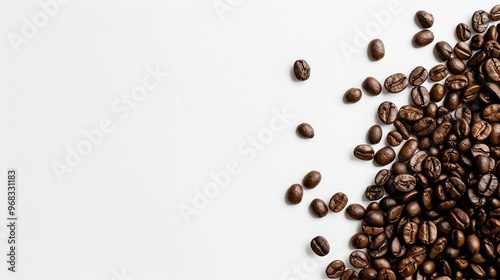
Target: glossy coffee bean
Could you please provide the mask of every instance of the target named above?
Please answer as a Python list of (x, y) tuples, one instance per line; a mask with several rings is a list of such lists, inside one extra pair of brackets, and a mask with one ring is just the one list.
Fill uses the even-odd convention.
[(310, 124), (306, 123), (301, 123), (303, 124), (298, 125), (297, 129), (297, 133), (303, 138), (313, 138), (315, 134), (314, 131), (314, 130)]
[(369, 237), (366, 234), (362, 233), (357, 233), (351, 237), (351, 244), (354, 248), (358, 249), (362, 249), (367, 247), (370, 241)]
[(326, 269), (326, 274), (328, 278), (333, 279), (338, 278), (343, 274), (345, 270), (345, 263), (339, 260), (335, 260), (328, 265)]
[(467, 43), (461, 41), (457, 43), (454, 48), (454, 52), (458, 59), (466, 60), (470, 58), (472, 54), (472, 51), (470, 47)]
[(377, 200), (383, 197), (384, 193), (384, 188), (380, 186), (372, 185), (371, 185), (367, 187), (365, 191), (365, 197), (369, 200), (374, 201), (372, 200)]
[(488, 27), (490, 18), (489, 17), (489, 13), (483, 10), (479, 10), (475, 12), (474, 13), (471, 20), (473, 29), (478, 33), (481, 33), (485, 31)]
[(380, 104), (378, 108), (378, 114), (379, 118), (383, 123), (388, 124), (393, 124), (396, 119), (398, 114), (398, 110), (395, 104), (391, 102), (387, 101), (385, 101)]
[(350, 254), (349, 259), (350, 264), (356, 268), (363, 268), (367, 266), (369, 262), (368, 261), (368, 256), (362, 251), (357, 250), (355, 251), (354, 251)]
[(434, 34), (429, 30), (424, 30), (420, 31), (414, 35), (412, 42), (416, 47), (421, 47), (429, 45), (434, 39)]
[(347, 90), (344, 95), (344, 99), (346, 103), (355, 103), (359, 101), (362, 97), (362, 93), (360, 89), (358, 88), (351, 88)]
[(303, 184), (302, 184), (305, 188), (312, 189), (316, 187), (320, 182), (322, 178), (322, 176), (320, 172), (313, 170), (314, 171), (310, 171), (303, 179)]
[(348, 196), (341, 192), (337, 192), (339, 193), (334, 194), (331, 199), (329, 203), (329, 207), (332, 211), (336, 213), (341, 211), (344, 209), (348, 202)]
[(415, 16), (416, 20), (421, 27), (424, 28), (428, 28), (432, 27), (434, 22), (434, 18), (432, 14), (422, 10), (421, 10), (417, 12)]
[(297, 60), (294, 64), (294, 72), (295, 76), (299, 81), (303, 81), (307, 80), (310, 76), (310, 71), (311, 71), (310, 67), (306, 61), (304, 60)]
[(448, 70), (451, 74), (462, 74), (465, 72), (466, 68), (466, 66), (464, 62), (460, 59), (456, 57), (452, 57), (454, 58), (450, 58), (447, 62), (447, 66)]
[(351, 204), (347, 206), (346, 211), (347, 215), (352, 218), (358, 220), (360, 220), (364, 218), (366, 210), (365, 209), (362, 205), (358, 204)]
[(357, 146), (356, 146), (353, 153), (356, 158), (363, 160), (371, 160), (373, 159), (375, 154), (374, 150), (370, 145), (362, 144)]
[(302, 201), (303, 195), (303, 189), (301, 185), (297, 184), (294, 184), (288, 188), (286, 195), (286, 199), (289, 203), (294, 204), (298, 204)]
[(371, 41), (368, 46), (368, 54), (370, 59), (374, 61), (377, 61), (382, 59), (385, 55), (385, 48), (383, 42), (379, 39), (375, 39)]
[(402, 91), (408, 86), (409, 82), (408, 78), (403, 74), (401, 73), (396, 73), (386, 78), (384, 82), (384, 86), (387, 91), (391, 93), (397, 93)]
[(402, 136), (399, 132), (395, 131), (391, 131), (387, 136), (387, 142), (392, 146), (398, 146), (404, 140)]
[(325, 238), (321, 236), (318, 236), (314, 238), (310, 243), (311, 248), (314, 253), (319, 256), (326, 256), (330, 251), (330, 246), (328, 242)]
[(448, 75), (448, 71), (445, 65), (439, 64), (430, 69), (429, 74), (429, 79), (434, 82), (435, 82), (439, 81), (443, 79)]
[(439, 59), (443, 61), (448, 61), (446, 60), (450, 59), (453, 50), (452, 48), (448, 43), (444, 41), (437, 42), (434, 48), (434, 51)]
[(371, 144), (378, 144), (381, 140), (383, 134), (382, 129), (379, 125), (373, 125), (368, 131), (367, 136), (368, 142)]
[(362, 86), (363, 88), (368, 94), (373, 95), (378, 95), (381, 93), (382, 89), (382, 87), (379, 81), (376, 79), (372, 77), (368, 77), (363, 81)]
[(411, 97), (414, 104), (419, 107), (425, 107), (429, 105), (430, 101), (430, 95), (428, 91), (425, 87), (421, 86), (416, 86), (418, 87), (414, 87), (411, 91)]
[(342, 280), (358, 280), (358, 272), (356, 270), (352, 269), (348, 269), (342, 274), (341, 279)]
[(310, 210), (312, 214), (316, 217), (321, 218), (326, 216), (328, 212), (328, 208), (324, 201), (320, 199), (315, 199), (311, 202), (310, 206)]
[(418, 86), (422, 84), (427, 80), (428, 76), (428, 72), (424, 67), (420, 66), (418, 66), (411, 72), (408, 78), (411, 85)]
[(394, 160), (396, 155), (394, 150), (390, 147), (384, 147), (375, 153), (374, 160), (378, 165), (383, 166), (384, 166), (390, 163)]
[(456, 35), (460, 41), (466, 41), (470, 39), (471, 35), (471, 31), (468, 25), (464, 23), (461, 23), (457, 25), (456, 30)]
[(393, 124), (396, 129), (401, 135), (404, 138), (402, 139), (408, 140), (410, 137), (410, 132), (406, 125), (402, 122), (398, 120), (396, 120)]

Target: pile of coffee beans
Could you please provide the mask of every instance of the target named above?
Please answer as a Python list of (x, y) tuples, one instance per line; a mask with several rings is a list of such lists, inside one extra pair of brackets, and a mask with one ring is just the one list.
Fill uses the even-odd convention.
[[(470, 24), (459, 23), (455, 30), (458, 40), (454, 47), (443, 41), (437, 42), (433, 48), (437, 58), (445, 63), (432, 66), (429, 71), (423, 66), (416, 66), (408, 77), (402, 73), (396, 73), (386, 78), (383, 84), (387, 92), (397, 94), (412, 86), (409, 92), (413, 104), (398, 106), (388, 100), (378, 106), (378, 117), (383, 124), (395, 127), (386, 137), (388, 145), (376, 151), (371, 145), (379, 143), (383, 137), (381, 125), (373, 125), (368, 131), (368, 144), (360, 144), (353, 149), (354, 156), (360, 160), (373, 161), (380, 166), (392, 165), (390, 169), (382, 169), (376, 174), (373, 184), (366, 188), (365, 197), (372, 202), (365, 208), (362, 204), (347, 204), (347, 196), (342, 193), (334, 194), (328, 206), (335, 213), (345, 208), (348, 216), (361, 222), (361, 232), (354, 234), (350, 242), (355, 249), (349, 257), (350, 269), (340, 260), (334, 260), (326, 268), (327, 278), (356, 279), (433, 279), (437, 280), (464, 279), (500, 279), (500, 189), (497, 178), (500, 174), (500, 41), (498, 31), (500, 25), (489, 25), (493, 21), (500, 20), (500, 4), (489, 11), (480, 10), (473, 13)], [(325, 237), (318, 236), (311, 241), (311, 248), (317, 255), (326, 256), (331, 249)], [(374, 40), (367, 46), (371, 60), (379, 60), (386, 54), (381, 40)], [(422, 30), (413, 37), (415, 47), (423, 47), (433, 42), (434, 34), (428, 30)], [(362, 88), (371, 95), (379, 95), (382, 90), (381, 84), (370, 76), (362, 83)], [(311, 212), (318, 217), (323, 217), (329, 212), (326, 203), (316, 198), (310, 205)], [(417, 23), (423, 28), (430, 28), (434, 21), (432, 14), (420, 10), (415, 16)], [(302, 186), (295, 184), (287, 191), (287, 198), (293, 204), (302, 200)], [(362, 91), (358, 88), (352, 88), (343, 96), (348, 103), (360, 101)], [(307, 188), (315, 188), (322, 177), (308, 174), (302, 185)], [(427, 80), (437, 82), (429, 90), (421, 85)], [(402, 146), (397, 156), (391, 146)]]

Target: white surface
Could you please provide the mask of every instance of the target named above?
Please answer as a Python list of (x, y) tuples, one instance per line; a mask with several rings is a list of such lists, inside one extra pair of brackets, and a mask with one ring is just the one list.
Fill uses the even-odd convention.
[[(4, 37), (0, 44), (0, 87), (1, 171), (14, 166), (19, 170), (19, 227), (18, 273), (7, 272), (5, 263), (0, 266), (0, 278), (8, 279), (128, 279), (201, 279), (324, 279), (324, 267), (335, 258), (347, 261), (349, 237), (358, 230), (359, 223), (346, 219), (344, 212), (315, 220), (308, 212), (308, 204), (314, 197), (328, 201), (335, 192), (342, 191), (349, 195), (349, 202), (363, 202), (363, 192), (378, 169), (372, 163), (354, 160), (351, 154), (355, 145), (365, 142), (366, 131), (376, 120), (376, 108), (381, 101), (390, 100), (400, 106), (408, 103), (409, 89), (397, 95), (384, 93), (376, 97), (365, 96), (355, 105), (345, 105), (341, 98), (346, 89), (358, 86), (367, 75), (382, 80), (391, 73), (402, 72), (408, 75), (415, 66), (421, 65), (429, 69), (439, 62), (432, 55), (433, 44), (417, 50), (411, 46), (411, 38), (418, 30), (413, 17), (420, 8), (433, 13), (435, 41), (445, 40), (455, 45), (454, 30), (458, 22), (470, 22), (470, 15), (477, 9), (490, 10), (495, 1), (484, 1), (480, 4), (464, 1), (463, 8), (452, 5), (452, 1), (400, 1), (399, 11), (374, 35), (385, 42), (386, 58), (376, 63), (368, 61), (365, 42), (349, 63), (340, 48), (342, 43), (354, 45), (354, 35), (374, 23), (373, 13), (387, 9), (388, 1), (310, 1), (220, 0), (234, 6), (220, 19), (213, 5), (218, 1), (170, 0), (70, 1), (16, 53), (7, 38), (10, 31), (20, 34), (24, 17), (30, 18), (41, 9), (36, 1), (4, 0), (0, 5), (0, 32)], [(98, 128), (100, 120), (110, 118), (116, 128), (60, 183), (52, 169), (53, 161), (64, 163), (67, 145), (73, 148), (84, 139), (81, 130)], [(191, 205), (195, 192), (211, 182), (210, 172), (222, 171), (232, 160), (239, 164), (240, 173), (187, 224), (180, 214), (179, 205)], [(147, 66), (157, 66), (171, 74), (123, 121), (109, 106), (142, 82)], [(284, 108), (295, 117), (250, 159), (246, 141), (267, 128), (274, 115), (273, 111)], [(323, 181), (316, 189), (305, 191), (303, 202), (296, 207), (284, 203), (285, 190), (312, 169), (322, 171)], [(291, 74), (292, 63), (299, 58), (307, 59), (312, 68), (312, 77), (306, 82), (292, 81)], [(324, 235), (330, 242), (333, 251), (323, 258), (311, 255), (308, 242), (317, 235)], [(295, 126), (303, 121), (312, 124), (317, 133), (313, 140), (302, 140), (295, 136)], [(0, 191), (0, 216), (6, 217), (6, 189)], [(0, 251), (4, 256), (6, 248), (6, 229), (2, 225)], [(294, 276), (290, 270), (306, 264), (304, 274)], [(393, 126), (383, 126), (384, 132), (392, 130)], [(244, 145), (242, 154), (237, 148)]]

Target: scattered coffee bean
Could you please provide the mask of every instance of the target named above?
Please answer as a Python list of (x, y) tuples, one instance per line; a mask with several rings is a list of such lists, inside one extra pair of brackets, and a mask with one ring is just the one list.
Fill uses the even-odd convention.
[[(402, 122), (398, 120), (396, 120), (393, 124), (396, 129), (401, 135), (404, 138), (402, 139), (408, 140), (410, 137), (410, 132), (406, 125)], [(499, 140), (500, 142), (500, 139)]]
[(472, 21), (471, 19), (473, 30), (479, 33), (485, 32), (488, 27), (489, 22), (490, 18), (488, 13), (486, 11), (482, 10), (478, 10), (473, 14)]
[(348, 269), (342, 274), (341, 279), (342, 280), (358, 280), (358, 272), (356, 270), (352, 269)]
[(326, 256), (330, 251), (330, 246), (328, 242), (325, 238), (321, 236), (317, 236), (312, 240), (310, 244), (311, 248), (316, 255), (321, 256)]
[(374, 157), (374, 153), (375, 155), (374, 149), (369, 145), (363, 144), (355, 147), (354, 152), (354, 156), (359, 159), (364, 160), (372, 160)]
[(429, 45), (434, 39), (434, 34), (429, 30), (422, 30), (414, 35), (412, 42), (417, 47), (421, 47)]
[(368, 77), (363, 81), (362, 86), (363, 88), (368, 94), (373, 95), (378, 95), (381, 93), (382, 89), (382, 87), (379, 81), (376, 79), (372, 77)]
[(425, 107), (429, 105), (430, 101), (430, 95), (428, 91), (425, 87), (421, 86), (415, 86), (411, 91), (411, 97), (413, 101), (414, 104), (419, 107)]
[(385, 48), (383, 42), (379, 39), (375, 39), (371, 41), (368, 46), (368, 54), (371, 60), (376, 61), (381, 60), (385, 55)]
[(395, 151), (390, 147), (384, 147), (377, 151), (374, 157), (374, 160), (378, 165), (383, 166), (384, 166), (392, 162), (395, 158)]
[(456, 30), (456, 35), (460, 41), (465, 41), (469, 40), (471, 36), (471, 32), (469, 27), (468, 25), (464, 23), (461, 23), (457, 25)]
[(428, 77), (428, 73), (426, 69), (424, 67), (420, 66), (418, 66), (410, 73), (409, 80), (410, 84), (415, 85), (413, 86), (418, 86), (422, 84), (426, 81)]
[(365, 193), (365, 197), (369, 200), (374, 201), (372, 200), (377, 200), (383, 197), (384, 193), (384, 191), (383, 187), (375, 185), (372, 185), (367, 187)]
[(432, 14), (421, 10), (416, 13), (416, 19), (419, 24), (422, 28), (431, 28), (434, 22), (434, 18)]
[(454, 48), (454, 52), (455, 54), (459, 59), (466, 60), (470, 58), (472, 54), (472, 51), (470, 47), (467, 43), (461, 41), (457, 43)]
[(500, 20), (500, 3), (499, 5), (495, 5), (491, 10), (490, 13), (490, 17), (492, 21), (496, 21)]
[(304, 60), (297, 60), (294, 64), (294, 70), (295, 76), (298, 80), (303, 81), (307, 80), (310, 76), (310, 67), (306, 61)]
[(429, 77), (431, 80), (431, 81), (435, 82), (439, 81), (443, 79), (448, 75), (448, 71), (445, 65), (435, 65), (429, 72)]
[(373, 125), (368, 131), (367, 137), (370, 144), (378, 144), (380, 141), (382, 137), (382, 132), (383, 134), (381, 127), (378, 125)]
[(346, 211), (347, 215), (352, 218), (358, 220), (360, 220), (364, 218), (366, 210), (365, 209), (362, 205), (358, 204), (349, 204), (351, 205), (347, 206)]
[(303, 180), (303, 185), (305, 188), (312, 189), (316, 187), (320, 182), (322, 178), (322, 176), (320, 172), (316, 171), (312, 170), (314, 171), (311, 171), (307, 174), (306, 175)]
[(387, 101), (381, 103), (378, 108), (378, 114), (379, 118), (383, 123), (388, 124), (393, 124), (396, 119), (398, 114), (398, 110), (395, 104), (391, 102)]
[(311, 213), (315, 216), (319, 218), (325, 217), (327, 215), (328, 211), (328, 210), (327, 206), (323, 200), (319, 199), (315, 199), (311, 202), (310, 207)]
[(334, 194), (331, 199), (329, 203), (329, 206), (332, 211), (337, 213), (338, 212), (342, 211), (344, 209), (348, 202), (348, 196), (341, 192), (337, 192), (339, 193)]
[(400, 73), (396, 73), (386, 78), (385, 83), (384, 81), (384, 86), (387, 91), (391, 93), (397, 93), (402, 91), (408, 86), (409, 82), (407, 78), (404, 74)]
[(446, 42), (445, 41), (441, 41), (437, 43), (436, 44), (434, 50), (438, 58), (443, 61), (448, 61), (446, 60), (450, 59), (452, 52), (453, 51), (451, 46)]
[(310, 124), (306, 123), (301, 123), (303, 124), (298, 125), (297, 130), (298, 134), (303, 138), (313, 138), (315, 134), (314, 131), (314, 130)]
[(328, 278), (333, 279), (341, 277), (345, 270), (345, 263), (339, 260), (334, 260), (336, 261), (331, 262), (326, 269), (326, 274)]
[(292, 204), (298, 204), (302, 201), (303, 195), (303, 189), (301, 185), (297, 184), (293, 184), (287, 191), (286, 196), (287, 201)]
[(398, 146), (404, 140), (402, 136), (399, 132), (395, 131), (391, 131), (387, 136), (387, 142), (392, 146)]
[(348, 103), (355, 103), (359, 101), (362, 97), (362, 93), (360, 89), (358, 88), (351, 88), (347, 90), (344, 95), (344, 100)]
[(353, 267), (354, 266), (356, 268), (363, 268), (367, 266), (368, 264), (368, 256), (362, 251), (356, 250), (351, 253), (349, 257), (349, 261)]

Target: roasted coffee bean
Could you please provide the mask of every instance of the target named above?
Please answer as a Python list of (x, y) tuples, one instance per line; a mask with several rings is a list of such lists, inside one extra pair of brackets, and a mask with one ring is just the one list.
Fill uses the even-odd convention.
[(491, 104), (487, 106), (486, 106), (482, 112), (482, 115), (485, 120), (491, 122), (496, 122), (500, 121), (500, 104)]
[(468, 82), (467, 77), (464, 75), (460, 74), (458, 75), (453, 75), (448, 77), (445, 82), (446, 87), (450, 90), (461, 90), (468, 86)]
[(359, 159), (364, 160), (371, 160), (373, 159), (375, 154), (374, 149), (369, 145), (363, 144), (355, 147), (354, 152), (354, 156)]
[(383, 166), (384, 166), (392, 162), (395, 158), (395, 151), (390, 147), (387, 146), (380, 149), (380, 150), (375, 153), (374, 160), (378, 165)]
[(429, 77), (431, 80), (431, 81), (435, 82), (439, 81), (443, 79), (448, 75), (448, 71), (445, 65), (439, 64), (430, 69), (429, 73)]
[(462, 74), (465, 72), (466, 68), (466, 66), (464, 62), (460, 59), (456, 57), (453, 57), (448, 60), (446, 65), (448, 70), (451, 74)]
[(408, 169), (407, 171), (406, 163), (398, 162), (394, 162), (391, 168), (391, 172), (394, 174), (398, 175), (403, 174), (409, 174)]
[(427, 157), (428, 156), (426, 152), (424, 151), (419, 151), (412, 156), (409, 163), (410, 167), (413, 172), (422, 172), (423, 170), (423, 163), (424, 161)]
[(425, 107), (429, 105), (430, 101), (430, 95), (426, 88), (422, 86), (416, 86), (418, 87), (414, 87), (411, 91), (411, 97), (415, 105), (421, 107)]
[(331, 199), (329, 203), (329, 206), (332, 211), (337, 213), (338, 212), (342, 211), (345, 207), (347, 205), (348, 199), (347, 195), (341, 192), (337, 192), (339, 193), (334, 194)]
[(404, 74), (400, 73), (396, 73), (386, 78), (385, 83), (384, 81), (384, 86), (387, 91), (391, 93), (397, 93), (402, 91), (408, 86), (409, 82), (407, 78)]
[(434, 261), (430, 260), (426, 260), (421, 266), (420, 269), (422, 273), (422, 274), (426, 275), (430, 275), (434, 273), (436, 269), (436, 266)]
[(359, 275), (359, 280), (376, 280), (378, 275), (378, 271), (374, 269), (369, 267), (367, 268), (365, 268), (360, 271), (358, 277)]
[(303, 179), (303, 183), (302, 185), (306, 188), (311, 189), (316, 187), (320, 182), (322, 178), (321, 173), (317, 171), (313, 170), (314, 171), (310, 171)]
[[(448, 113), (448, 111), (452, 111), (456, 109), (459, 106), (460, 102), (460, 95), (456, 92), (451, 92), (446, 95), (446, 96), (443, 103), (445, 108), (447, 109), (446, 113)], [(456, 80), (451, 83), (457, 83), (458, 81)], [(463, 75), (454, 75), (457, 76), (465, 76)], [(454, 76), (450, 76), (450, 78), (452, 77)]]
[(401, 260), (398, 264), (398, 270), (399, 274), (403, 277), (408, 277), (412, 275), (417, 271), (418, 267), (417, 263), (414, 258), (408, 257), (410, 258), (405, 258)]
[(439, 125), (437, 126), (435, 130), (432, 138), (435, 144), (438, 145), (444, 142), (451, 131), (452, 125), (452, 123), (448, 121), (444, 121)]
[(424, 113), (422, 108), (417, 107), (409, 105), (404, 105), (406, 106), (402, 106), (398, 113), (399, 117), (403, 120), (408, 123), (413, 123), (423, 118)]
[(429, 117), (425, 117), (419, 120), (412, 126), (411, 131), (413, 134), (419, 137), (430, 135), (435, 129), (437, 125), (435, 119)]
[(476, 140), (481, 141), (487, 139), (492, 130), (491, 125), (487, 122), (482, 120), (475, 123), (474, 124), (471, 128), (471, 134)]
[(378, 144), (380, 141), (382, 137), (383, 131), (382, 133), (382, 128), (378, 125), (373, 125), (368, 131), (367, 138), (369, 143), (372, 144)]
[(416, 20), (421, 27), (424, 28), (431, 28), (434, 22), (434, 18), (432, 14), (422, 10), (421, 10), (417, 12), (415, 16)]
[(475, 34), (471, 39), (470, 43), (470, 48), (473, 50), (478, 50), (482, 48), (484, 44), (485, 40), (483, 36), (479, 34)]
[(365, 192), (365, 197), (369, 200), (374, 201), (372, 200), (377, 200), (383, 197), (384, 193), (384, 191), (383, 187), (374, 185), (370, 185), (372, 186), (368, 186)]
[(499, 5), (495, 5), (491, 10), (490, 13), (490, 17), (492, 21), (496, 21), (500, 20), (500, 3)]
[(441, 162), (436, 157), (430, 156), (424, 160), (423, 165), (423, 169), (426, 175), (431, 178), (437, 178), (440, 174), (441, 176)]
[(446, 60), (450, 59), (452, 52), (453, 51), (451, 46), (446, 42), (445, 41), (441, 41), (435, 44), (434, 50), (438, 58), (443, 61), (448, 61)]
[(394, 126), (401, 135), (404, 138), (402, 139), (408, 140), (410, 137), (410, 132), (409, 130), (404, 123), (398, 120), (396, 120), (393, 124)]
[(294, 204), (298, 204), (302, 201), (303, 195), (303, 189), (301, 185), (297, 184), (294, 184), (288, 188), (286, 195), (286, 199), (289, 203)]
[(398, 191), (403, 192), (408, 192), (412, 190), (416, 187), (416, 180), (414, 176), (409, 174), (403, 174), (396, 176), (394, 180), (394, 186)]
[(303, 81), (307, 80), (310, 76), (310, 71), (311, 71), (310, 67), (306, 61), (304, 60), (296, 60), (294, 64), (294, 70), (295, 76), (299, 81)]
[(383, 186), (392, 179), (392, 176), (390, 171), (386, 169), (381, 169), (376, 175), (374, 180), (376, 185), (379, 186)]
[(381, 103), (378, 108), (378, 114), (379, 118), (383, 123), (387, 124), (391, 124), (396, 120), (398, 112), (396, 105), (393, 103), (388, 101), (384, 101), (386, 102)]
[(385, 225), (384, 215), (381, 211), (377, 210), (371, 210), (366, 213), (365, 218), (364, 218), (367, 224), (373, 226), (378, 226), (380, 227)]
[(431, 221), (426, 221), (419, 226), (418, 237), (419, 241), (426, 245), (429, 245), (434, 243), (437, 239), (438, 234), (436, 225)]
[(310, 206), (310, 210), (313, 215), (319, 218), (321, 218), (327, 215), (328, 211), (328, 208), (324, 201), (320, 199), (315, 199), (311, 202)]
[(391, 131), (387, 136), (387, 142), (392, 146), (397, 146), (403, 141), (403, 137), (402, 136), (399, 132), (395, 131)]
[(453, 199), (458, 199), (462, 197), (466, 190), (466, 187), (464, 183), (460, 178), (452, 176), (449, 177), (444, 180), (444, 187), (448, 195), (449, 196)]
[(371, 41), (368, 46), (368, 54), (371, 60), (376, 61), (381, 60), (385, 55), (385, 48), (383, 42), (379, 39), (375, 39)]
[(490, 162), (488, 157), (481, 155), (480, 155), (474, 158), (474, 166), (476, 173), (480, 174), (484, 174), (489, 172), (490, 166)]
[(368, 77), (363, 81), (362, 86), (363, 88), (368, 94), (373, 95), (378, 95), (381, 93), (382, 89), (382, 87), (379, 81), (376, 79), (372, 77)]
[(391, 264), (388, 259), (380, 257), (381, 258), (372, 258), (371, 261), (371, 266), (378, 270), (387, 269), (391, 268)]
[(424, 67), (420, 66), (418, 66), (411, 72), (408, 79), (409, 79), (410, 84), (415, 85), (413, 86), (418, 86), (422, 84), (427, 80), (428, 76), (428, 72)]
[(303, 138), (313, 138), (315, 134), (314, 131), (314, 130), (310, 124), (306, 123), (301, 123), (303, 124), (298, 125), (297, 129), (297, 133)]
[(340, 277), (344, 272), (345, 270), (345, 263), (339, 260), (334, 260), (336, 261), (331, 262), (326, 269), (326, 274), (328, 278), (333, 279)]
[(481, 177), (478, 183), (477, 190), (478, 194), (482, 195), (480, 196), (488, 197), (492, 195), (497, 191), (498, 183), (497, 177), (492, 174), (486, 174)]
[(500, 145), (500, 123), (492, 123), (491, 125), (492, 129), (488, 139), (491, 145)]
[(359, 101), (362, 97), (362, 93), (360, 89), (358, 88), (350, 88), (345, 92), (344, 97), (345, 102), (350, 103), (355, 103)]
[(404, 226), (402, 230), (402, 236), (403, 240), (405, 243), (410, 245), (415, 243), (417, 241), (418, 225), (417, 223), (411, 221), (407, 221)]
[(441, 253), (445, 248), (447, 244), (447, 239), (444, 237), (439, 237), (431, 248), (430, 252), (429, 253), (429, 257), (430, 259), (434, 259), (441, 254)]
[(480, 278), (484, 278), (485, 274), (485, 272), (483, 268), (479, 265), (474, 263), (471, 263), (469, 266), (469, 271), (471, 272), (471, 276), (472, 276), (477, 279)]
[(472, 255), (478, 253), (480, 249), (480, 241), (476, 234), (472, 233), (472, 234), (467, 235), (466, 240), (466, 248), (468, 253)]
[(451, 225), (457, 229), (462, 230), (464, 230), (469, 227), (470, 223), (470, 219), (466, 212), (459, 208), (455, 208), (450, 211), (448, 215), (448, 219)]
[(496, 41), (498, 38), (498, 31), (496, 26), (492, 25), (487, 29), (487, 30), (484, 36), (486, 42), (491, 40)]
[[(347, 206), (346, 211), (347, 215), (352, 218), (358, 220), (360, 220), (364, 218), (366, 210), (365, 209), (362, 205), (358, 204), (349, 204), (351, 205)], [(383, 194), (383, 190), (384, 189), (380, 188), (382, 191), (382, 196)]]
[(471, 68), (477, 67), (478, 66), (482, 64), (488, 57), (487, 53), (481, 50), (477, 52), (467, 61), (466, 65)]
[(473, 29), (477, 32), (480, 33), (485, 32), (488, 27), (490, 18), (488, 13), (483, 10), (479, 10), (475, 12), (474, 13), (471, 20)]
[(348, 269), (342, 274), (341, 279), (342, 280), (358, 280), (358, 272), (356, 270), (352, 269)]
[(321, 256), (325, 256), (329, 253), (330, 249), (330, 246), (328, 242), (325, 238), (321, 236), (318, 236), (313, 239), (312, 240), (310, 244), (312, 250), (316, 255)]
[(444, 97), (446, 93), (446, 87), (441, 84), (434, 84), (431, 89), (430, 92), (430, 97), (431, 101), (437, 102), (441, 101)]
[(456, 35), (460, 41), (465, 41), (469, 40), (471, 36), (471, 32), (469, 27), (468, 25), (464, 23), (461, 23), (457, 25), (456, 30)]
[(468, 107), (462, 106), (458, 106), (455, 112), (455, 117), (457, 120), (461, 118), (463, 118), (470, 124), (472, 116), (472, 112), (471, 111)]
[(397, 277), (394, 271), (386, 268), (379, 271), (378, 274), (377, 279), (380, 280), (396, 280), (397, 278)]
[(427, 45), (431, 43), (434, 39), (434, 34), (429, 30), (423, 30), (421, 31), (420, 31), (414, 35), (412, 42), (416, 47), (422, 47)]
[(368, 256), (362, 251), (356, 250), (351, 253), (349, 257), (349, 261), (351, 264), (353, 266), (357, 268), (363, 268), (367, 266), (368, 264)]
[(472, 51), (470, 47), (467, 43), (461, 41), (457, 43), (454, 48), (454, 52), (455, 54), (459, 59), (466, 60), (470, 58), (472, 54)]
[(351, 244), (354, 248), (358, 249), (362, 249), (368, 246), (369, 242), (370, 242), (369, 237), (365, 234), (361, 233), (357, 233), (351, 237)]
[(500, 55), (500, 43), (499, 43), (495, 40), (489, 40), (484, 43), (483, 47), (482, 47), (484, 52), (491, 58), (498, 58)]
[(477, 98), (479, 91), (481, 88), (481, 86), (477, 85), (469, 85), (464, 92), (462, 98), (463, 102), (469, 103), (473, 102)]
[(490, 79), (496, 82), (499, 82), (500, 80), (500, 60), (499, 60), (496, 58), (491, 58), (487, 60), (486, 60), (483, 67), (484, 67), (484, 70)]

